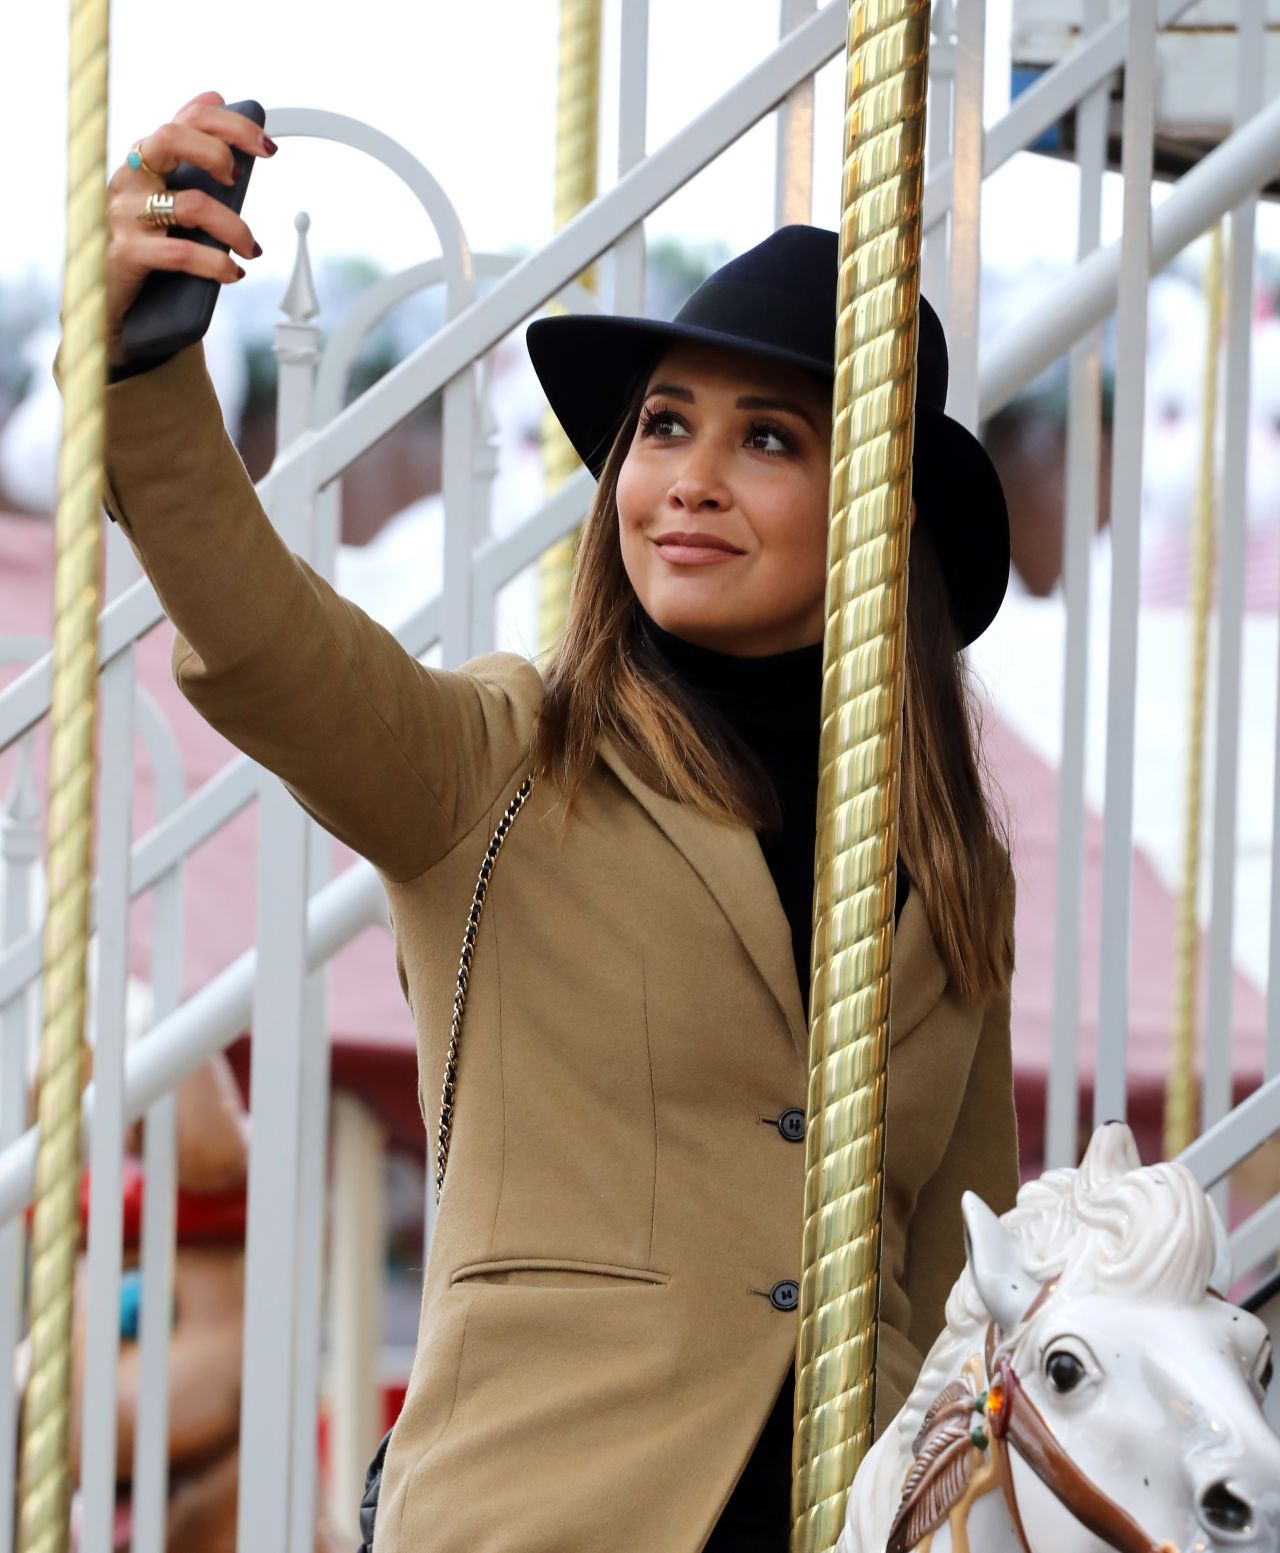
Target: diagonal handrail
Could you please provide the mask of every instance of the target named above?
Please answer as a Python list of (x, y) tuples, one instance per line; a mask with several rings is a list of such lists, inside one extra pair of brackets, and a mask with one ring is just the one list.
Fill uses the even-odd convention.
[(1177, 1157), (1188, 1168), (1205, 1190), (1221, 1181), (1240, 1163), (1271, 1137), (1280, 1133), (1280, 1074), (1263, 1083), (1235, 1107), (1233, 1111), (1202, 1134)]
[[(980, 360), (980, 418), (986, 420), (1114, 310), (1120, 269), (1120, 241), (1082, 259), (1062, 280), (1037, 298), (1034, 315), (1013, 321), (982, 353)], [(1151, 276), (1158, 272), (1192, 241), (1280, 173), (1280, 102), (1279, 98), (1205, 156), (1179, 179), (1173, 191), (1153, 213), (1151, 224)]]
[[(1070, 114), (1089, 94), (1123, 66), (1127, 50), (1129, 18), (1122, 13), (1083, 40), (1015, 99), (1006, 113), (984, 133), (982, 171), (984, 179)], [(921, 217), (926, 231), (949, 213), (954, 165), (950, 159), (940, 162), (925, 183)], [(1156, 28), (1166, 28), (1190, 7), (1194, 0), (1161, 0), (1157, 13)]]
[[(248, 950), (125, 1052), (124, 1119), (127, 1125), (141, 1118), (149, 1107), (250, 1027), (257, 950)], [(384, 892), (373, 866), (360, 860), (309, 899), (307, 915), (307, 969), (316, 970), (371, 925), (388, 923)], [(24, 1211), (32, 1199), (38, 1128), (33, 1126), (0, 1154), (0, 1225)], [(92, 1081), (85, 1089), (82, 1114), (87, 1139), (94, 1111), (95, 1093)]]

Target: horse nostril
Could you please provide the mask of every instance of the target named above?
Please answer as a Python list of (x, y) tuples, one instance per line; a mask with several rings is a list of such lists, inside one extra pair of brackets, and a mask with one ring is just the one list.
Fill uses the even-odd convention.
[(1201, 1497), (1201, 1511), (1203, 1520), (1212, 1530), (1235, 1533), (1242, 1533), (1250, 1530), (1252, 1523), (1252, 1506), (1234, 1492), (1225, 1481), (1219, 1481), (1208, 1488)]

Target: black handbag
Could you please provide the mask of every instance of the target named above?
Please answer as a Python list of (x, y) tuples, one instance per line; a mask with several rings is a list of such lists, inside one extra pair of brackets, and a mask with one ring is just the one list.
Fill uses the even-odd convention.
[[(462, 1019), (478, 926), (493, 866), (514, 820), (530, 793), (533, 779), (531, 775), (525, 778), (500, 820), (484, 856), (468, 916), (455, 986), (449, 1047), (446, 1058), (436, 1155), (435, 1198), (439, 1203), (449, 1153)], [(358, 1553), (372, 1553), (376, 1515), (385, 1459), (392, 1431), (388, 1430), (382, 1439), (368, 1467), (359, 1512), (359, 1528), (362, 1540)]]

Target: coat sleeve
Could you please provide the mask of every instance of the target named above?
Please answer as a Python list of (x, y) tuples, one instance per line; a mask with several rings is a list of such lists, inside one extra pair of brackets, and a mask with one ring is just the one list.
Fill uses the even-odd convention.
[(224, 425), (198, 342), (149, 371), (115, 381), (107, 390), (104, 504), (125, 533), (177, 631), (173, 654), (174, 676), (187, 699), (228, 740), (281, 778), (311, 815), (394, 881), (423, 873), (474, 825), (526, 755), (542, 684), (534, 665), (509, 654), (492, 654), (457, 671), (430, 670), (417, 662), (389, 633), (335, 591), (280, 541)]
[[(908, 1232), (906, 1286), (912, 1312), (908, 1337), (921, 1356), (928, 1352), (944, 1324), (946, 1301), (965, 1261), (961, 1201), (964, 1191), (975, 1191), (997, 1214), (1013, 1207), (1019, 1184), (1019, 1152), (1013, 1086), (1010, 989), (1007, 984), (991, 997), (985, 1009), (958, 1115), (940, 1166), (921, 1190)], [(1011, 871), (1003, 895), (1011, 937), (1015, 885)]]

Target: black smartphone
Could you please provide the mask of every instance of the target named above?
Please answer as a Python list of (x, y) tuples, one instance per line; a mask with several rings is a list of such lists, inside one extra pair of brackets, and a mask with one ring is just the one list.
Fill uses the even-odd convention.
[[(202, 338), (208, 330), (222, 283), (210, 278), (180, 271), (151, 270), (122, 321), (121, 343), (129, 360), (169, 356)], [(231, 147), (240, 176), (233, 186), (225, 185), (206, 170), (184, 161), (166, 179), (168, 190), (200, 189), (238, 214), (242, 208), (255, 157), (237, 148)], [(165, 235), (187, 239), (228, 252), (229, 246), (203, 230), (174, 226)], [(265, 109), (256, 101), (248, 100), (225, 105), (229, 111), (240, 113), (261, 128), (265, 126)]]

